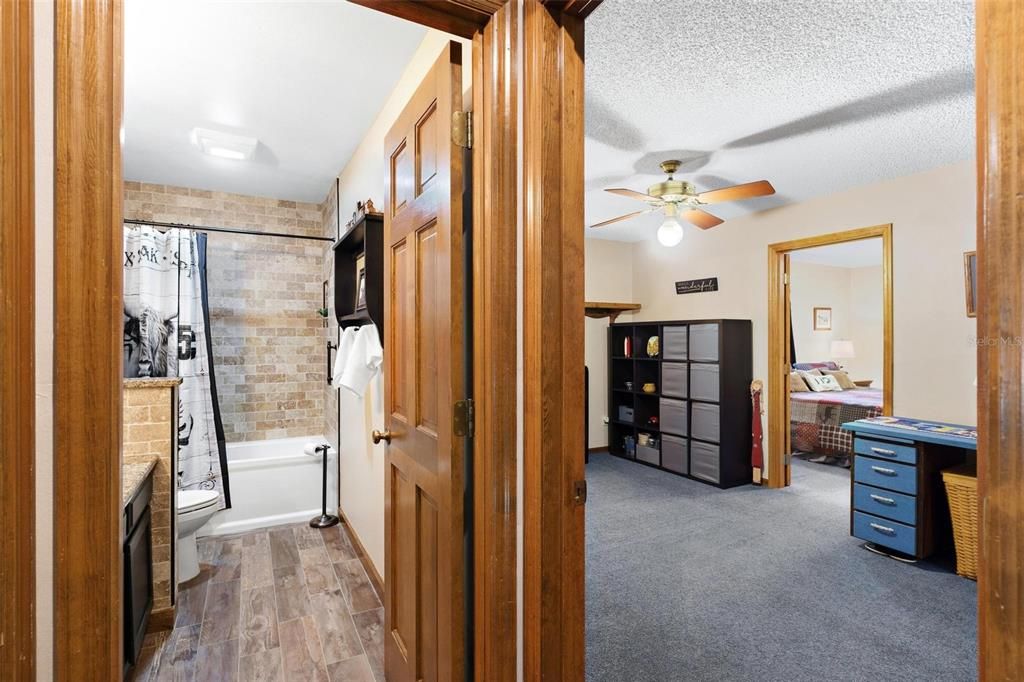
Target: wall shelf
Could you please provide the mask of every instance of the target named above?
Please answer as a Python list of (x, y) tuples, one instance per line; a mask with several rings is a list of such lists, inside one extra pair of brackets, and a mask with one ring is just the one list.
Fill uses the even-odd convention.
[(594, 319), (609, 318), (613, 324), (621, 313), (631, 313), (641, 309), (641, 304), (629, 303), (597, 302), (585, 302), (585, 316)]
[[(334, 310), (341, 329), (375, 322), (382, 339), (384, 330), (383, 241), (383, 213), (367, 213), (333, 245), (335, 262), (334, 277)], [(366, 275), (366, 308), (356, 310), (356, 260), (364, 254)]]

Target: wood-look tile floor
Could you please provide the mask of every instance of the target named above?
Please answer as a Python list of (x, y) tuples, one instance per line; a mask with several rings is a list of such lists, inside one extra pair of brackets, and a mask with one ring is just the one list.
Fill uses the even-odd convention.
[(199, 540), (200, 575), (179, 587), (175, 630), (148, 634), (140, 660), (128, 679), (140, 681), (179, 680), (201, 682), (383, 682), (383, 606), (357, 555), (344, 524), (320, 530), (301, 524)]

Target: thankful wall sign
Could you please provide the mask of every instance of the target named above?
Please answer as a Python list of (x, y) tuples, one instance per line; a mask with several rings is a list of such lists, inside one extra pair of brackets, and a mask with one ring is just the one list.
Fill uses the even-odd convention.
[(679, 281), (675, 282), (676, 294), (687, 294), (718, 291), (718, 277), (707, 278)]

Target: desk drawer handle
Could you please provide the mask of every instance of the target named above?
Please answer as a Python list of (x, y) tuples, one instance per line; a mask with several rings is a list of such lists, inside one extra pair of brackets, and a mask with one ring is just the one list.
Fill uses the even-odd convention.
[(871, 452), (879, 454), (889, 456), (895, 456), (896, 452), (892, 450), (888, 449), (881, 448), (875, 447), (871, 447)]
[(894, 499), (877, 495), (875, 494), (870, 494), (871, 499), (882, 504), (893, 506), (896, 504)]
[(870, 527), (877, 531), (887, 534), (892, 535), (896, 533), (895, 529), (871, 522)]
[(871, 469), (876, 472), (884, 475), (891, 476), (896, 475), (897, 472), (895, 470), (888, 468), (876, 466), (871, 466)]

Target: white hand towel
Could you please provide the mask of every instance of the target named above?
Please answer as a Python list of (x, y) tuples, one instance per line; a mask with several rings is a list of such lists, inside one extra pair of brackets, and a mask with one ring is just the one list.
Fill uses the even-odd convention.
[(341, 378), (348, 362), (357, 332), (357, 328), (353, 327), (348, 327), (343, 330), (338, 344), (338, 348), (336, 352), (334, 366), (332, 372), (332, 386), (335, 390), (339, 390), (341, 386)]
[(369, 383), (379, 372), (383, 361), (383, 350), (381, 346), (378, 333), (375, 325), (369, 324), (359, 328), (340, 379), (340, 384), (361, 398), (364, 394)]

